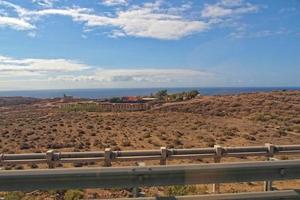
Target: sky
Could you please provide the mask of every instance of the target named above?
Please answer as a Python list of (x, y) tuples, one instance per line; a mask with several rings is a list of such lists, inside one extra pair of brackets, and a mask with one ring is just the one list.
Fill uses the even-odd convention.
[(300, 0), (146, 0), (0, 0), (0, 90), (68, 89), (75, 88), (132, 88), (155, 87), (279, 87), (300, 86)]

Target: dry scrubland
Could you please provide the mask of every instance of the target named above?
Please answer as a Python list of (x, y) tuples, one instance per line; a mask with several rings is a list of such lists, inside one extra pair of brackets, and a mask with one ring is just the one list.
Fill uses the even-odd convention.
[[(33, 104), (18, 106), (9, 106), (0, 110), (0, 148), (2, 153), (40, 152), (49, 149), (56, 149), (60, 151), (79, 151), (102, 150), (108, 146), (115, 150), (138, 149), (152, 149), (164, 146), (171, 148), (187, 148), (212, 146), (216, 144), (227, 146), (263, 145), (264, 143), (285, 144), (300, 144), (300, 91), (279, 91), (279, 92), (216, 96), (206, 96), (183, 103), (171, 103), (152, 110), (141, 112), (108, 113), (86, 112), (66, 112), (53, 108), (36, 108)], [(100, 197), (129, 195), (129, 191), (101, 190), (88, 190), (85, 197)], [(255, 183), (248, 183), (243, 187), (234, 185), (222, 187), (224, 191), (242, 191), (250, 188), (254, 190), (261, 189), (261, 184)], [(208, 191), (210, 186), (199, 186), (186, 188), (179, 188), (175, 190), (184, 193), (196, 193)], [(174, 188), (146, 189), (147, 194), (160, 193), (173, 193)], [(58, 192), (46, 192), (38, 195), (50, 197), (62, 195)], [(299, 188), (300, 184), (296, 182), (284, 185), (278, 182), (278, 187), (286, 186)], [(9, 166), (5, 169), (18, 169), (27, 168), (28, 166)], [(196, 161), (176, 161), (188, 163), (208, 162), (209, 160), (198, 160)], [(288, 159), (285, 155), (280, 159)], [(93, 166), (99, 163), (89, 163)], [(44, 166), (29, 166), (33, 168)], [(45, 101), (36, 103), (45, 104)], [(119, 162), (114, 165), (121, 165)]]

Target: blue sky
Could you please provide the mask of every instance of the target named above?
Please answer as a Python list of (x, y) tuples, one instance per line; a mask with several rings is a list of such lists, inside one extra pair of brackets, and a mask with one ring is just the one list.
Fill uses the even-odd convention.
[(150, 1), (130, 0), (0, 0), (0, 90), (56, 89), (63, 88), (160, 87), (207, 87), (222, 86), (226, 87), (253, 86), (300, 86), (300, 0), (190, 0), (154, 0)]

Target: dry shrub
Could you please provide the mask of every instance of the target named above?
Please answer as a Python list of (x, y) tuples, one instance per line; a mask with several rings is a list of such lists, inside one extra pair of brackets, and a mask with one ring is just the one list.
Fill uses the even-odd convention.
[(293, 131), (298, 132), (296, 133), (300, 133), (300, 125), (296, 125), (294, 126), (293, 127)]
[(206, 186), (198, 187), (195, 185), (186, 185), (184, 186), (169, 186), (165, 188), (165, 194), (169, 196), (183, 196), (188, 195), (203, 194), (207, 193), (208, 188)]
[(128, 140), (123, 140), (122, 142), (122, 146), (126, 147), (131, 146), (131, 142)]
[(84, 195), (83, 191), (79, 190), (68, 190), (64, 195), (64, 200), (76, 200), (83, 199)]

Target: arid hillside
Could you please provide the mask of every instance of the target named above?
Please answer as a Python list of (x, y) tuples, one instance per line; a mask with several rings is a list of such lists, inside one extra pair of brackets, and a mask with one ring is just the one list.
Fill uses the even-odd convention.
[(297, 117), (300, 111), (300, 91), (290, 91), (288, 92), (280, 91), (277, 92), (244, 94), (236, 95), (212, 96), (204, 96), (197, 99), (182, 103), (168, 104), (159, 109), (161, 111), (166, 111), (203, 114), (201, 115), (206, 116), (242, 117), (250, 115), (259, 113), (267, 115), (272, 119), (276, 119), (284, 121)]
[[(2, 153), (38, 152), (54, 149), (61, 151), (79, 151), (102, 150), (108, 146), (114, 150), (137, 149), (152, 149), (164, 146), (171, 148), (187, 148), (212, 146), (218, 144), (225, 146), (240, 146), (261, 145), (265, 143), (284, 144), (300, 144), (300, 91), (281, 91), (279, 92), (218, 96), (204, 96), (187, 102), (173, 103), (166, 104), (152, 110), (137, 112), (67, 112), (53, 107), (49, 107), (47, 102), (43, 101), (28, 105), (16, 106), (2, 106), (0, 112), (0, 149)], [(105, 190), (89, 190), (84, 193), (85, 197), (100, 198), (124, 196), (130, 195), (129, 191)], [(258, 190), (262, 189), (262, 183), (227, 185), (221, 188), (223, 192), (231, 192), (253, 190)], [(158, 194), (168, 194), (164, 188), (146, 189), (146, 193), (150, 195)], [(61, 195), (57, 193), (36, 193), (35, 197), (51, 199), (55, 195)], [(5, 166), (5, 169), (41, 168), (46, 166), (14, 166)], [(275, 187), (299, 187), (299, 182), (292, 182), (288, 184), (278, 183)], [(194, 192), (201, 193), (209, 191), (209, 186), (201, 187)], [(198, 160), (192, 161), (173, 161), (190, 163), (211, 162), (211, 160)], [(75, 168), (87, 164), (87, 163), (75, 164)], [(98, 163), (88, 163), (94, 167)], [(287, 159), (287, 156), (281, 156), (280, 159)], [(265, 158), (249, 158), (263, 160)], [(114, 163), (114, 165), (121, 165), (121, 163)]]
[(39, 101), (37, 100), (39, 99), (28, 97), (0, 97), (0, 107), (5, 106), (21, 105), (25, 104), (29, 105), (27, 104), (31, 104)]
[(12, 105), (8, 111), (2, 111), (0, 118), (1, 151), (5, 153), (30, 152), (37, 152), (44, 151), (50, 148), (68, 151), (83, 151), (103, 149), (110, 146), (114, 149), (149, 149), (164, 146), (179, 148), (186, 147), (186, 148), (211, 146), (216, 143), (224, 145), (243, 145), (262, 144), (266, 142), (272, 142), (280, 144), (287, 144), (300, 143), (300, 92), (295, 90), (290, 92), (278, 92), (234, 95), (220, 96), (205, 96), (190, 102), (179, 103), (164, 105), (158, 109), (142, 112), (100, 113), (96, 112), (67, 112), (54, 108), (27, 106), (18, 107), (15, 111)]

